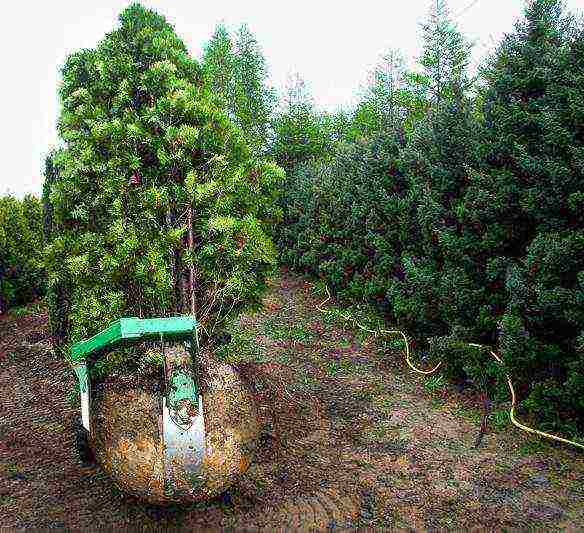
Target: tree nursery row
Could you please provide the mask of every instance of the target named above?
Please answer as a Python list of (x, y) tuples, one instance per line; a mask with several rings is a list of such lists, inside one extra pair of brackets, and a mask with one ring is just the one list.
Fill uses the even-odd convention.
[(542, 428), (577, 438), (584, 434), (584, 25), (557, 0), (527, 1), (523, 16), (471, 76), (470, 44), (449, 14), (446, 0), (434, 2), (421, 31), (423, 53), (412, 66), (396, 49), (386, 52), (353, 109), (323, 112), (300, 77), (293, 78), (281, 98), (270, 85), (266, 62), (258, 42), (245, 25), (235, 32), (220, 24), (197, 61), (163, 17), (134, 3), (120, 15), (119, 25), (94, 48), (72, 53), (62, 69), (58, 131), (62, 143), (47, 156), (42, 209), (39, 199), (0, 198), (0, 313), (47, 293), (52, 340), (60, 353), (122, 316), (196, 315), (207, 343), (238, 313), (259, 305), (267, 280), (281, 263), (321, 280), (342, 303), (366, 303), (389, 324), (407, 331), (416, 355), (430, 362), (441, 360), (450, 379), (469, 382), (499, 400), (507, 398), (505, 370), (470, 343), (486, 344), (499, 354), (516, 385), (522, 413)]

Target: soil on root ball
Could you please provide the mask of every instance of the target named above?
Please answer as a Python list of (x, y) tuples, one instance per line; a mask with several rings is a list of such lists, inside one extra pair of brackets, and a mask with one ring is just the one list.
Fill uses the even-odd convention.
[(170, 495), (165, 489), (164, 446), (159, 423), (162, 396), (161, 373), (145, 376), (127, 375), (111, 376), (95, 387), (92, 402), (92, 434), (90, 443), (99, 464), (120, 490), (152, 504), (188, 503), (212, 498), (222, 493), (246, 471), (254, 457), (261, 428), (256, 403), (247, 385), (230, 365), (218, 361), (208, 354), (201, 354), (199, 362), (199, 381), (204, 412), (206, 449), (198, 488), (193, 494), (186, 472), (182, 476), (182, 470), (170, 481), (173, 491)]

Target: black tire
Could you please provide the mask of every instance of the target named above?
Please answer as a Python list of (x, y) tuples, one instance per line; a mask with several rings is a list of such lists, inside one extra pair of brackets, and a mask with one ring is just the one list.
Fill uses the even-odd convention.
[(89, 444), (89, 436), (87, 430), (84, 428), (80, 419), (75, 419), (73, 423), (73, 431), (76, 449), (79, 461), (83, 467), (93, 466), (96, 464), (94, 455)]

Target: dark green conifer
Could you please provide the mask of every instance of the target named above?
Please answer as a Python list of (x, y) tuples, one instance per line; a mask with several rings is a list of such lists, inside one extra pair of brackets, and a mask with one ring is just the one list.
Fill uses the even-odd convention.
[(579, 374), (583, 358), (578, 343), (584, 312), (581, 281), (584, 258), (582, 243), (582, 214), (580, 200), (584, 185), (581, 157), (583, 144), (580, 108), (584, 102), (582, 87), (582, 33), (575, 33), (572, 21), (563, 15), (562, 2), (558, 0), (533, 0), (527, 4), (523, 20), (519, 21), (513, 33), (506, 36), (484, 71), (486, 86), (483, 97), (484, 130), (481, 145), (481, 161), (472, 175), (460, 210), (470, 239), (464, 254), (474, 273), (473, 291), (483, 293), (479, 301), (469, 301), (469, 311), (477, 316), (472, 332), (475, 338), (500, 346), (501, 354), (518, 382), (529, 391), (523, 403), (551, 424), (559, 424), (563, 414), (575, 415), (582, 389)]

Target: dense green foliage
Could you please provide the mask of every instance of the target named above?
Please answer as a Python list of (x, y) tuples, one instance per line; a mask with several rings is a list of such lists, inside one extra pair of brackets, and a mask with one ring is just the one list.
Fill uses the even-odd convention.
[(504, 360), (528, 389), (527, 404), (536, 407), (545, 414), (559, 413), (569, 420), (582, 414), (584, 391), (584, 346), (581, 341), (584, 330), (584, 171), (582, 164), (584, 149), (584, 126), (582, 111), (584, 103), (583, 32), (573, 33), (574, 25), (563, 17), (560, 3), (542, 0), (529, 4), (525, 18), (503, 42), (485, 74), (487, 85), (484, 102), (485, 129), (482, 144), (481, 164), (474, 173), (465, 201), (469, 220), (476, 224), (477, 251), (471, 256), (476, 269), (491, 279), (504, 276), (505, 287), (493, 291), (490, 302), (504, 290), (508, 297), (500, 325), (499, 345)]
[(305, 83), (298, 75), (288, 81), (289, 82), (284, 100), (279, 111), (273, 118), (274, 139), (270, 147), (271, 156), (289, 173), (301, 164), (313, 160), (325, 159), (334, 147), (334, 141), (339, 137), (335, 130), (335, 118), (318, 112), (306, 88)]
[(27, 195), (21, 200), (11, 196), (0, 197), (0, 315), (4, 314), (10, 307), (23, 305), (44, 294), (46, 287), (46, 275), (44, 269), (42, 253), (44, 242), (42, 228), (42, 211), (40, 201), (35, 196)]
[(347, 129), (346, 138), (350, 140), (355, 140), (363, 136), (374, 135), (381, 130), (398, 132), (403, 143), (413, 131), (415, 125), (424, 115), (430, 102), (428, 97), (429, 85), (428, 77), (422, 74), (406, 70), (403, 57), (398, 50), (390, 50), (381, 60), (371, 74), (369, 84), (365, 89), (361, 98), (354, 112), (350, 125)]
[[(584, 392), (584, 268), (583, 206), (584, 191), (584, 89), (583, 34), (581, 26), (563, 14), (560, 0), (534, 0), (526, 5), (525, 15), (485, 64), (473, 95), (466, 75), (469, 47), (448, 16), (445, 1), (435, 3), (424, 29), (424, 45), (419, 74), (405, 72), (395, 52), (386, 57), (335, 148), (290, 165), (280, 246), (283, 259), (293, 266), (323, 278), (344, 298), (374, 303), (386, 317), (413, 335), (419, 348), (445, 360), (448, 373), (472, 381), (502, 396), (507, 393), (502, 371), (489, 356), (464, 344), (469, 341), (495, 347), (521, 390), (522, 406), (538, 417), (545, 427), (560, 428), (573, 434), (581, 430)], [(288, 150), (292, 160), (297, 148)], [(305, 121), (306, 132), (313, 122)]]
[(432, 4), (427, 21), (422, 26), (424, 47), (420, 62), (427, 82), (429, 99), (434, 104), (439, 104), (455, 96), (457, 87), (467, 88), (469, 84), (467, 77), (467, 68), (470, 61), (470, 52), (471, 46), (452, 22), (446, 0), (432, 0)]
[(120, 27), (106, 36), (94, 50), (84, 50), (70, 55), (62, 71), (61, 108), (58, 130), (64, 146), (49, 158), (45, 191), (47, 219), (44, 224), (50, 236), (47, 257), (53, 334), (58, 348), (95, 333), (119, 316), (166, 316), (179, 313), (194, 313), (203, 328), (203, 339), (207, 339), (233, 314), (258, 303), (268, 274), (276, 263), (275, 249), (265, 230), (279, 218), (275, 204), (282, 171), (274, 164), (255, 157), (243, 134), (224, 111), (223, 103), (206, 81), (198, 64), (189, 57), (185, 45), (162, 17), (134, 3), (119, 16)]
[[(319, 277), (348, 302), (367, 302), (411, 335), (418, 352), (447, 363), (443, 367), (452, 377), (473, 382), (501, 399), (507, 395), (503, 371), (489, 356), (466, 343), (489, 345), (500, 354), (519, 389), (522, 408), (546, 427), (582, 435), (584, 402), (584, 27), (563, 13), (562, 0), (529, 0), (522, 19), (485, 62), (476, 81), (466, 73), (471, 47), (449, 16), (446, 0), (432, 0), (429, 15), (422, 27), (423, 49), (416, 68), (409, 69), (398, 50), (389, 50), (374, 69), (358, 103), (350, 111), (322, 112), (299, 77), (293, 78), (279, 103), (268, 82), (267, 64), (257, 41), (245, 25), (233, 34), (221, 24), (206, 45), (200, 65), (189, 57), (185, 46), (162, 17), (135, 4), (121, 13), (119, 26), (94, 48), (70, 55), (62, 71), (60, 133), (63, 146), (46, 159), (43, 218), (37, 199), (0, 198), (0, 310), (29, 301), (47, 288), (51, 334), (58, 349), (95, 332), (121, 315), (154, 316), (193, 312), (203, 325), (205, 341), (235, 313), (257, 303), (278, 255), (270, 237), (277, 237), (281, 261)], [(49, 243), (45, 255), (49, 278), (45, 281), (41, 253), (44, 239)]]
[[(403, 176), (395, 165), (400, 143), (386, 133), (373, 138), (355, 143), (338, 145), (333, 163), (319, 163), (302, 166), (294, 175), (294, 185), (287, 197), (286, 215), (288, 224), (283, 228), (280, 242), (283, 260), (294, 266), (311, 271), (329, 281), (332, 287), (347, 297), (383, 297), (387, 286), (387, 278), (399, 263), (399, 247), (405, 230), (400, 215), (406, 202)], [(395, 220), (388, 228), (387, 220)]]

